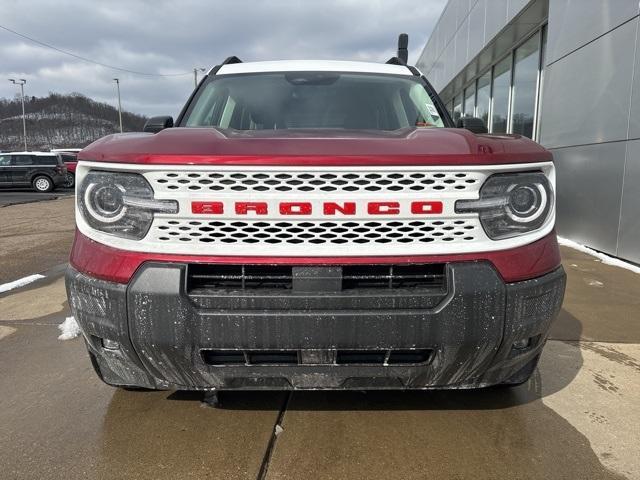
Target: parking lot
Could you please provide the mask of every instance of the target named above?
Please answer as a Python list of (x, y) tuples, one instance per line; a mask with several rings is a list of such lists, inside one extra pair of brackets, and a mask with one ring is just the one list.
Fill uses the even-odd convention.
[(73, 194), (73, 189), (59, 189), (50, 193), (40, 193), (26, 188), (24, 189), (4, 189), (0, 190), (0, 208), (2, 207), (27, 203), (32, 203), (51, 200), (59, 198), (63, 198)]
[(187, 392), (136, 392), (115, 389), (102, 384), (93, 371), (81, 339), (58, 341), (58, 325), (70, 314), (62, 278), (73, 235), (73, 198), (66, 195), (56, 200), (0, 207), (0, 285), (38, 272), (45, 276), (29, 285), (0, 294), (0, 461), (2, 478), (64, 479), (69, 478), (210, 478), (214, 479), (389, 478), (503, 478), (640, 479), (640, 388), (640, 274), (604, 264), (590, 255), (562, 247), (563, 261), (569, 280), (563, 309), (555, 325), (538, 370), (527, 384), (511, 389), (494, 388), (471, 391), (384, 392), (246, 392), (225, 394), (221, 409), (203, 405), (201, 395)]

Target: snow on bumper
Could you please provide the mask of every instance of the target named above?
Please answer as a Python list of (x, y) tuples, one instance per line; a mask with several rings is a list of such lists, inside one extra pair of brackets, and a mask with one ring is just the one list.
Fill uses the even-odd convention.
[(97, 280), (70, 268), (67, 274), (67, 287), (73, 312), (82, 328), (94, 366), (106, 383), (153, 388), (204, 389), (377, 389), (464, 388), (486, 386), (505, 381), (540, 353), (552, 322), (561, 306), (566, 278), (562, 267), (540, 278), (505, 284), (489, 262), (462, 262), (443, 265), (443, 283), (437, 287), (424, 285), (395, 288), (341, 288), (343, 272), (340, 267), (294, 267), (292, 288), (284, 290), (265, 288), (202, 288), (190, 291), (190, 265), (145, 263), (128, 285)]

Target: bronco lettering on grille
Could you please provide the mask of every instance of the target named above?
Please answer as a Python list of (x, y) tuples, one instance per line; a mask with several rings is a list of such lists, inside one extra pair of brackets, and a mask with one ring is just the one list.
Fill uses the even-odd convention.
[[(390, 201), (383, 202), (369, 202), (362, 204), (359, 209), (355, 202), (322, 202), (322, 214), (327, 216), (364, 214), (373, 215), (399, 215), (404, 213), (413, 215), (435, 215), (443, 213), (443, 203), (439, 201), (413, 201), (408, 205), (409, 210), (404, 212), (400, 202)], [(223, 215), (227, 210), (238, 215), (269, 215), (269, 204), (265, 202), (230, 202), (226, 204), (222, 202), (191, 202), (192, 214)], [(279, 202), (278, 207), (279, 215), (311, 215), (315, 211), (312, 202)]]

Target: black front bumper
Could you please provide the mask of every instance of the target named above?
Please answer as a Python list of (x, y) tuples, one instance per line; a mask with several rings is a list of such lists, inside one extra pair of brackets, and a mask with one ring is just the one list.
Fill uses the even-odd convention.
[(95, 279), (69, 268), (66, 285), (72, 309), (83, 331), (97, 372), (111, 385), (185, 389), (385, 389), (466, 388), (494, 385), (507, 380), (540, 355), (552, 321), (561, 307), (565, 286), (565, 274), (562, 268), (537, 279), (506, 284), (488, 262), (464, 262), (445, 265), (442, 286), (415, 286), (396, 288), (341, 288), (341, 267), (294, 267), (294, 287), (284, 290), (265, 288), (190, 288), (190, 265), (145, 263), (127, 286)]

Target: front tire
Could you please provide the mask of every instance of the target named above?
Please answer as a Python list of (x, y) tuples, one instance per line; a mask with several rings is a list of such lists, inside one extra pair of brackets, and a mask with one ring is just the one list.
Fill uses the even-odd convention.
[(75, 177), (74, 173), (68, 172), (65, 176), (65, 180), (63, 186), (66, 188), (73, 188), (75, 185)]
[(34, 190), (40, 193), (47, 193), (53, 191), (54, 185), (52, 181), (49, 177), (42, 175), (35, 177), (32, 183), (32, 186)]

